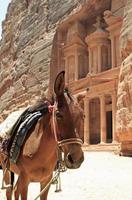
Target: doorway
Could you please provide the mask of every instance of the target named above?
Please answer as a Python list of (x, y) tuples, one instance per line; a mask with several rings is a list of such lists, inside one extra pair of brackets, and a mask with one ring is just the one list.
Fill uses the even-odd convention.
[(112, 111), (107, 111), (106, 114), (106, 120), (107, 128), (106, 141), (108, 143), (112, 143)]

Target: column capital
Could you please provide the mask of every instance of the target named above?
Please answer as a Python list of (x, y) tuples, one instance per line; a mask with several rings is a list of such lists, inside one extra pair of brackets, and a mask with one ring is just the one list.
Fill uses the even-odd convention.
[[(84, 101), (90, 101), (90, 100), (89, 96), (85, 96), (84, 99)], [(86, 93), (86, 95), (87, 95), (87, 94)]]
[(105, 98), (105, 94), (100, 94), (98, 95), (100, 99), (104, 99)]

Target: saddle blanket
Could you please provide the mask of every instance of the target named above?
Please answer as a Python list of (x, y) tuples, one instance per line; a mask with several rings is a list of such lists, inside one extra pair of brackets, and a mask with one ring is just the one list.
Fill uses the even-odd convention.
[(48, 112), (48, 104), (49, 104), (46, 100), (45, 102), (36, 107), (29, 107), (25, 109), (17, 111), (14, 112), (10, 114), (0, 126), (0, 151), (8, 155), (11, 162), (16, 163), (18, 159), (21, 149), (22, 146), (24, 142), (28, 132), (30, 131), (33, 126), (35, 126), (39, 118), (40, 118)]
[(27, 134), (33, 126), (34, 125), (35, 125), (40, 117), (42, 117), (42, 113), (40, 111), (36, 111), (36, 112), (31, 113), (26, 116), (26, 120), (25, 118), (24, 120), (19, 126), (13, 141), (10, 149), (10, 161), (14, 163), (16, 163), (18, 159), (20, 152), (22, 144), (23, 146), (23, 142), (24, 142), (27, 135)]
[(10, 114), (0, 125), (0, 138), (1, 140), (10, 138), (11, 131), (14, 125), (17, 121), (21, 115), (24, 111), (24, 109), (16, 111), (15, 111)]

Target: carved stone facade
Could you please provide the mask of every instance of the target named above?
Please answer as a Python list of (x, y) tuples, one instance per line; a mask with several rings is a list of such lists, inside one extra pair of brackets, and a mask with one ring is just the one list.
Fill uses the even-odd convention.
[[(121, 1), (119, 7), (117, 5), (117, 1), (108, 1), (106, 6), (105, 2), (101, 8), (98, 4), (95, 11), (90, 5), (91, 1), (90, 0), (88, 5), (82, 6), (81, 10), (70, 17), (59, 25), (58, 30), (59, 44), (59, 50), (58, 59), (61, 67), (57, 70), (65, 69), (66, 75), (66, 82), (71, 91), (76, 95), (81, 95), (82, 97), (85, 116), (84, 127), (84, 136), (83, 134), (84, 145), (87, 146), (90, 144), (105, 144), (109, 143), (113, 145), (118, 143), (118, 139), (116, 131), (116, 119), (117, 101), (117, 97), (118, 79), (120, 70), (121, 62), (119, 42), (121, 28), (122, 26), (125, 2)], [(87, 14), (92, 11), (91, 15)], [(114, 10), (116, 6), (118, 10)]]

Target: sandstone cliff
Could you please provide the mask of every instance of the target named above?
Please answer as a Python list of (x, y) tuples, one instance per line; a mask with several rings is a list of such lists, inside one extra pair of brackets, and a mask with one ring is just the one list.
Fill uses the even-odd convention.
[(130, 151), (132, 154), (132, 22), (132, 1), (128, 0), (127, 3), (125, 10), (124, 16), (124, 20), (122, 29), (121, 34), (120, 43), (122, 59), (123, 62), (122, 62), (119, 80), (118, 91), (117, 111), (117, 131), (119, 135), (119, 138), (122, 143), (122, 151)]
[[(70, 16), (76, 13), (81, 9), (84, 15), (85, 15), (87, 11), (85, 8), (83, 11), (82, 7), (88, 6), (88, 15), (92, 15), (94, 13), (92, 11), (99, 13), (100, 10), (108, 9), (110, 4), (110, 0), (67, 0), (12, 0), (8, 8), (6, 18), (3, 23), (3, 28), (2, 39), (0, 43), (0, 112), (3, 117), (6, 117), (11, 111), (27, 105), (31, 103), (47, 89), (50, 76), (51, 91), (53, 88), (53, 82), (56, 75), (59, 70), (58, 65), (59, 67), (60, 63), (58, 63), (57, 57), (60, 56), (61, 52), (59, 52), (60, 38), (57, 31), (56, 32), (58, 26), (61, 22), (66, 20)], [(63, 69), (62, 65), (60, 69)]]
[(57, 24), (64, 19), (80, 5), (77, 0), (62, 1), (60, 0), (12, 0), (9, 5), (5, 20), (3, 22), (3, 26), (2, 39), (0, 42), (0, 108), (0, 112), (4, 117), (11, 111), (31, 103), (37, 97), (43, 92), (47, 89), (49, 76), (49, 68), (51, 57), (51, 51), (53, 39), (56, 29)]

